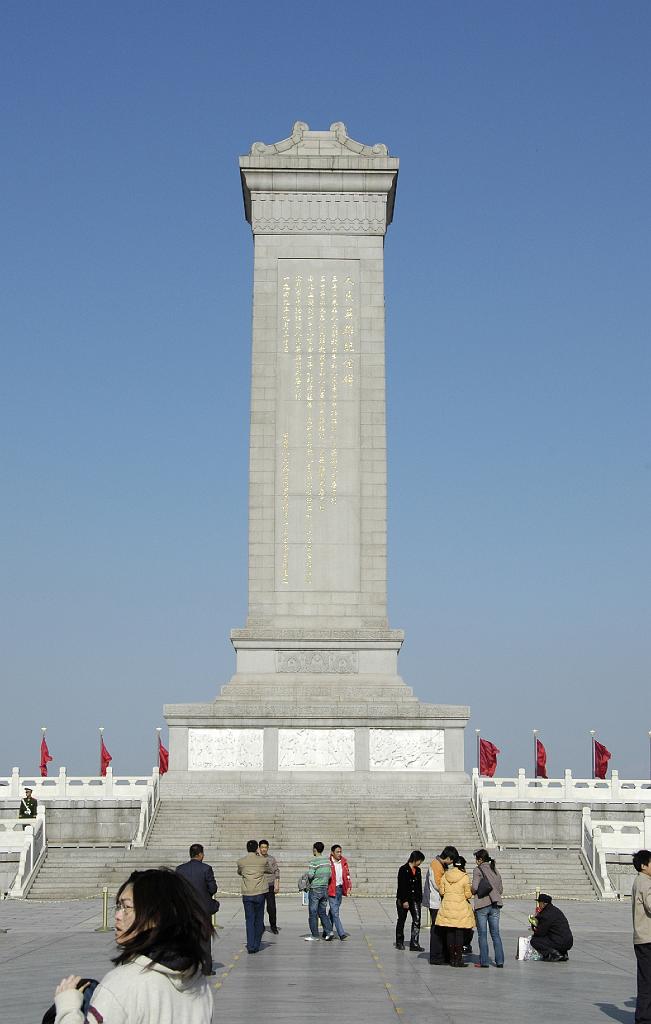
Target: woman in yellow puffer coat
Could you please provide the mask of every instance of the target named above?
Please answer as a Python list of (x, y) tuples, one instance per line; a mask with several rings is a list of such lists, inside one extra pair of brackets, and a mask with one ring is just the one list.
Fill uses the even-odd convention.
[(472, 897), (470, 882), (465, 870), (466, 860), (460, 856), (442, 876), (439, 887), (442, 899), (440, 908), (437, 915), (436, 924), (447, 929), (447, 938), (451, 967), (464, 967), (469, 966), (463, 962), (463, 934), (465, 929), (473, 929), (475, 925), (475, 917), (469, 901)]

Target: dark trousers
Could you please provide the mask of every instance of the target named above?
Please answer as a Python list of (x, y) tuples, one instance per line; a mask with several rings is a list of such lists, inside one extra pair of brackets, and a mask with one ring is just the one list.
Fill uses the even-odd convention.
[(571, 948), (573, 943), (571, 942), (568, 944), (556, 945), (546, 936), (539, 937), (535, 935), (531, 937), (531, 944), (534, 949), (541, 954), (545, 954), (553, 952), (564, 954)]
[(635, 1016), (635, 1024), (651, 1024), (651, 943), (640, 943), (634, 945), (637, 964), (637, 998)]
[(246, 944), (249, 951), (257, 952), (260, 948), (264, 925), (264, 909), (266, 897), (264, 893), (259, 895), (247, 896), (242, 897), (244, 909), (246, 925)]
[(277, 925), (277, 916), (274, 886), (272, 883), (269, 887), (265, 897), (270, 929), (274, 929)]
[(438, 914), (438, 910), (430, 909), (431, 924), (430, 937), (429, 960), (431, 964), (443, 964), (449, 962), (449, 955), (447, 947), (446, 928), (440, 926), (436, 926), (436, 919)]
[(202, 938), (203, 962), (203, 974), (212, 974), (212, 915), (206, 914), (204, 934)]
[(404, 927), (408, 912), (411, 916), (411, 930), (410, 947), (414, 947), (419, 945), (421, 914), (421, 904), (414, 901), (410, 900), (407, 908), (403, 907), (401, 902), (396, 900), (397, 912), (396, 937), (396, 944), (404, 944)]

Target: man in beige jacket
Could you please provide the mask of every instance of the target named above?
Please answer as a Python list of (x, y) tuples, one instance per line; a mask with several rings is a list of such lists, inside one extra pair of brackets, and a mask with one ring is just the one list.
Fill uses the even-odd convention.
[(634, 881), (631, 895), (635, 954), (637, 961), (637, 999), (635, 1017), (635, 1024), (651, 1024), (651, 852), (647, 850), (640, 850), (633, 857), (633, 865), (638, 873)]
[(269, 885), (273, 883), (273, 869), (267, 857), (257, 855), (258, 842), (253, 839), (247, 842), (247, 855), (237, 861), (237, 871), (241, 878), (241, 890), (245, 916), (248, 954), (253, 954), (259, 952), (264, 926), (264, 907)]

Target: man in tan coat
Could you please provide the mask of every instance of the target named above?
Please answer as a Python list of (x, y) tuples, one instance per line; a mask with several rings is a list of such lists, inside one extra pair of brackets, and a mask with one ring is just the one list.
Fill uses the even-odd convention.
[(637, 997), (635, 1019), (636, 1024), (651, 1024), (651, 852), (647, 850), (640, 850), (633, 857), (633, 865), (638, 873), (633, 884), (631, 896), (634, 935), (633, 939), (637, 965)]
[(258, 845), (257, 840), (248, 840), (247, 845), (247, 855), (237, 861), (237, 871), (241, 878), (241, 888), (246, 924), (247, 950), (250, 955), (259, 952), (264, 926), (264, 907), (269, 885), (273, 883), (273, 869), (269, 862), (268, 858), (257, 855)]

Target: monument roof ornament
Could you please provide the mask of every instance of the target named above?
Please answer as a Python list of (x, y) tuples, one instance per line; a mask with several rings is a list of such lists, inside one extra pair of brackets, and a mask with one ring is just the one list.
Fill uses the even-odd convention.
[(271, 144), (256, 142), (251, 146), (250, 156), (279, 155), (283, 154), (295, 156), (347, 156), (351, 154), (364, 157), (388, 157), (388, 147), (383, 144), (367, 145), (357, 142), (348, 136), (344, 122), (334, 122), (327, 131), (311, 131), (307, 122), (295, 121), (290, 138)]

